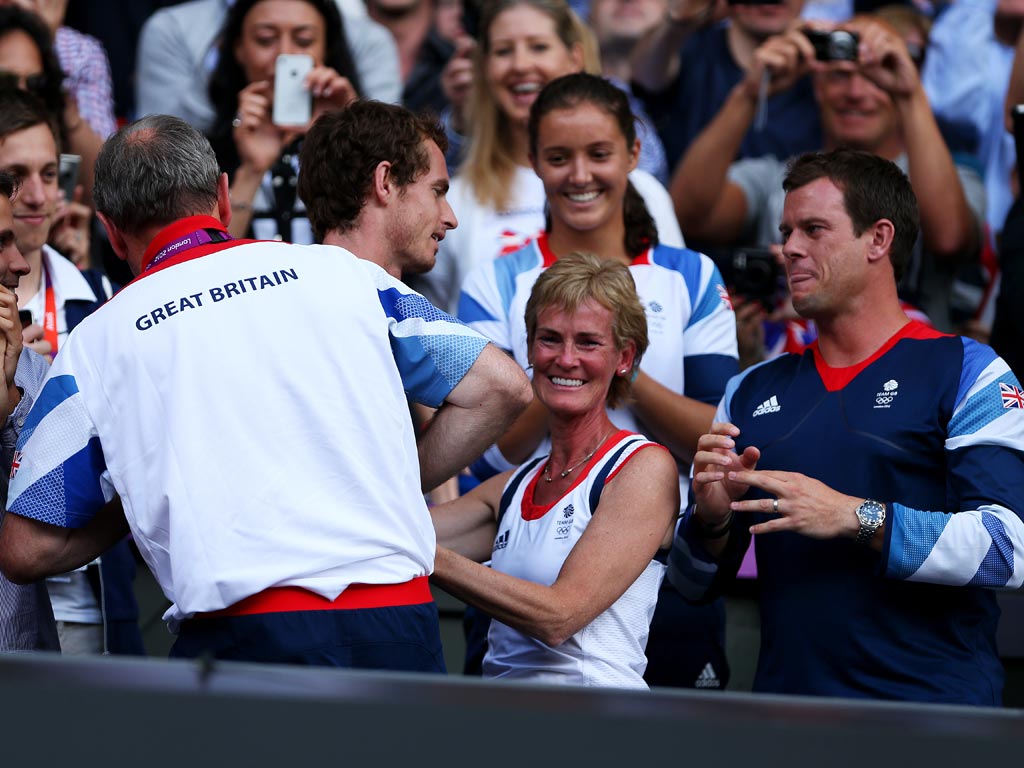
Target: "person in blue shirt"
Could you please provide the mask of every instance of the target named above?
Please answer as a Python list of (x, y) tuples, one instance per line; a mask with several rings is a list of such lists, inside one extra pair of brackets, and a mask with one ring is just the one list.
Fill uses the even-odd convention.
[(668, 577), (688, 599), (709, 598), (735, 571), (753, 533), (759, 573), (762, 634), (754, 691), (986, 705), (999, 705), (1004, 678), (994, 639), (999, 613), (993, 589), (1019, 587), (1023, 581), (1024, 520), (1024, 390), (1005, 362), (988, 347), (967, 338), (942, 334), (906, 317), (900, 306), (895, 285), (917, 235), (919, 216), (911, 184), (893, 163), (866, 152), (840, 150), (803, 155), (788, 170), (781, 226), (786, 271), (795, 310), (818, 325), (819, 339), (802, 353), (786, 355), (748, 369), (730, 381), (710, 432), (700, 438), (694, 461), (689, 506), (673, 546)]

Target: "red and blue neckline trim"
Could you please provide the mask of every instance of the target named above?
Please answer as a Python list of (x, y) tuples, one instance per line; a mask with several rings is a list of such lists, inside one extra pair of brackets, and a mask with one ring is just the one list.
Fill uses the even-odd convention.
[(890, 351), (896, 344), (905, 339), (914, 339), (921, 340), (938, 338), (949, 335), (940, 332), (928, 325), (916, 320), (910, 320), (886, 341), (882, 346), (866, 359), (854, 365), (845, 367), (831, 367), (825, 361), (820, 351), (818, 338), (808, 346), (814, 357), (816, 369), (827, 391), (834, 392), (844, 388), (863, 371)]

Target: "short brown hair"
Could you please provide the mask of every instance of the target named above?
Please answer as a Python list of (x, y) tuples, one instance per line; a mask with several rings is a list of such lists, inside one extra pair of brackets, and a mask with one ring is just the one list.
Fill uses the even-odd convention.
[[(613, 313), (612, 334), (616, 349), (624, 349), (631, 340), (636, 347), (631, 374), (637, 370), (641, 359), (649, 344), (646, 314), (637, 294), (634, 280), (628, 268), (621, 262), (601, 259), (590, 253), (574, 252), (558, 260), (538, 277), (526, 306), (525, 314), (528, 348), (532, 349), (536, 334), (539, 315), (544, 309), (554, 306), (573, 312), (590, 298)], [(609, 407), (615, 407), (630, 396), (631, 376), (613, 376), (606, 402)]]
[(43, 100), (30, 92), (19, 89), (10, 84), (2, 84), (0, 88), (0, 141), (13, 134), (40, 125), (45, 125), (53, 136), (58, 155), (61, 151), (61, 144), (59, 123), (57, 117), (50, 112)]
[(330, 230), (347, 231), (354, 226), (370, 191), (375, 170), (381, 162), (391, 162), (391, 176), (400, 187), (406, 186), (428, 171), (431, 162), (424, 142), (432, 141), (445, 153), (448, 145), (444, 131), (432, 117), (416, 115), (404, 107), (368, 100), (354, 102), (344, 109), (323, 114), (308, 131), (301, 150), (298, 193), (304, 204), (315, 235), (321, 241)]
[(792, 161), (783, 183), (784, 190), (788, 193), (822, 178), (828, 179), (842, 192), (845, 210), (852, 222), (854, 233), (858, 237), (876, 222), (885, 218), (893, 223), (895, 230), (890, 256), (896, 280), (901, 279), (919, 234), (919, 211), (917, 201), (909, 180), (902, 170), (892, 162), (872, 153), (847, 149), (839, 149), (834, 151), (805, 153)]

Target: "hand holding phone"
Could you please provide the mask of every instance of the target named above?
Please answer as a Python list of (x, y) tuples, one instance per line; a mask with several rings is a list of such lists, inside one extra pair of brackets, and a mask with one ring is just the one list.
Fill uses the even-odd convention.
[(281, 54), (276, 58), (272, 116), (273, 124), (279, 126), (305, 126), (310, 122), (312, 115), (312, 95), (306, 85), (306, 77), (313, 68), (315, 62), (311, 56), (304, 54)]

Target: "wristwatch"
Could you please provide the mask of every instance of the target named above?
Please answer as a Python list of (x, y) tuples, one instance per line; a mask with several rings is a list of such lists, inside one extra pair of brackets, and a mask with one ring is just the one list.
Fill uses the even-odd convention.
[(886, 509), (884, 505), (871, 499), (867, 499), (857, 507), (856, 512), (860, 525), (859, 531), (856, 540), (857, 544), (868, 544), (878, 529), (884, 524), (886, 516)]

